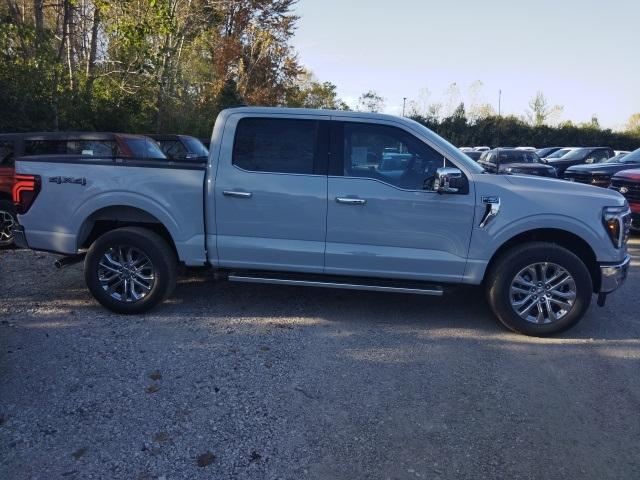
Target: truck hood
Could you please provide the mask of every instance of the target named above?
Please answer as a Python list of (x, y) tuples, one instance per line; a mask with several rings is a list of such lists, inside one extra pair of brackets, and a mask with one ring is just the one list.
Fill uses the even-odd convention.
[(615, 178), (622, 178), (634, 180), (640, 182), (640, 169), (626, 169), (615, 174)]
[(578, 172), (596, 174), (613, 174), (623, 170), (626, 170), (639, 167), (640, 165), (636, 164), (612, 163), (600, 163), (596, 164), (580, 165), (570, 167), (566, 170), (566, 174), (569, 174), (571, 172)]
[(576, 162), (582, 162), (583, 160), (576, 159), (568, 160), (560, 158), (558, 159), (546, 159), (547, 163), (552, 165), (555, 164), (573, 163)]
[(588, 199), (590, 203), (601, 203), (602, 206), (623, 206), (625, 202), (624, 197), (615, 191), (589, 185), (550, 178), (520, 175), (500, 175), (496, 177), (504, 178), (511, 186), (513, 190), (525, 194), (531, 198), (538, 198), (541, 200), (550, 201), (558, 205), (565, 205), (571, 201), (576, 202), (576, 209), (579, 209), (581, 199)]
[(500, 163), (500, 170), (508, 168), (515, 168), (523, 170), (549, 170), (553, 167), (544, 163)]

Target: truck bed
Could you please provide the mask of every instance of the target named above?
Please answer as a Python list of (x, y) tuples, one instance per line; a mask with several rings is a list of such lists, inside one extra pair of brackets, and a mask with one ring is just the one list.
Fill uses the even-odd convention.
[(17, 170), (22, 174), (38, 175), (41, 179), (41, 189), (31, 209), (19, 219), (27, 232), (26, 239), (30, 248), (71, 255), (78, 253), (91, 232), (95, 223), (102, 218), (109, 218), (111, 212), (118, 212), (117, 220), (143, 219), (151, 215), (167, 229), (173, 239), (178, 256), (188, 265), (203, 265), (206, 261), (204, 215), (204, 184), (206, 172), (206, 164), (183, 162), (172, 162), (164, 159), (152, 160), (55, 156), (21, 157), (16, 163)]

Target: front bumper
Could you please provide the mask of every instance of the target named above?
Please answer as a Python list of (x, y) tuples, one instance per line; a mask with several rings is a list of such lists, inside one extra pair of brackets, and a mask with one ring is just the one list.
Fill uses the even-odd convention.
[(28, 244), (26, 240), (25, 231), (23, 226), (16, 224), (15, 223), (11, 230), (13, 235), (14, 243), (18, 248), (24, 248), (28, 249), (29, 248)]
[(612, 292), (619, 288), (626, 280), (631, 260), (631, 257), (628, 253), (622, 263), (611, 265), (600, 265), (601, 277), (601, 285), (599, 294), (607, 294)]

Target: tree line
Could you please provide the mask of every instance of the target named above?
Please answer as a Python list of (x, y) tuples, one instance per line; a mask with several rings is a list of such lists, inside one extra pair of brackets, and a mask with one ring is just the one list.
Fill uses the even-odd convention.
[(163, 132), (176, 131), (203, 136), (209, 135), (216, 115), (222, 108), (243, 103), (254, 105), (283, 105), (320, 108), (341, 108), (334, 84), (319, 81), (302, 67), (290, 43), (298, 17), (292, 13), (293, 0), (59, 0), (55, 2), (40, 0), (0, 0), (0, 111), (0, 131), (87, 129), (136, 132)]
[[(336, 85), (328, 81), (321, 81), (303, 67), (292, 45), (292, 38), (299, 18), (291, 11), (297, 0), (97, 0), (0, 0), (0, 131), (81, 130), (136, 132), (176, 132), (205, 137), (209, 135), (216, 115), (222, 109), (239, 104), (378, 111), (384, 107), (384, 99), (374, 91), (365, 92), (355, 105), (348, 105), (338, 97)], [(458, 145), (499, 144), (565, 145), (600, 143), (626, 149), (639, 146), (640, 127), (623, 135), (602, 129), (595, 125), (547, 127), (543, 121), (556, 110), (538, 98), (537, 111), (531, 111), (533, 123), (519, 118), (498, 116), (487, 103), (466, 110), (462, 103), (446, 116), (436, 104), (424, 111), (413, 108), (407, 113)]]
[(514, 116), (501, 116), (493, 115), (476, 119), (471, 121), (464, 115), (464, 106), (462, 105), (454, 115), (440, 119), (419, 115), (411, 117), (431, 129), (457, 146), (479, 146), (502, 147), (533, 146), (538, 148), (548, 146), (609, 146), (615, 149), (632, 151), (640, 147), (640, 131), (615, 132), (609, 129), (601, 129), (598, 124), (594, 122), (580, 125), (576, 125), (570, 122), (564, 122), (555, 127), (542, 124), (535, 124)]

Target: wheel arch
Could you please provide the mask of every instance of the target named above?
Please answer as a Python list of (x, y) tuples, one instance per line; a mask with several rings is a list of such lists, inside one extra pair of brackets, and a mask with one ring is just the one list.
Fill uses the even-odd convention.
[(97, 238), (106, 233), (118, 228), (134, 226), (143, 227), (155, 232), (163, 238), (170, 246), (177, 255), (178, 253), (175, 242), (168, 228), (154, 215), (143, 209), (126, 205), (114, 205), (98, 209), (90, 214), (84, 221), (80, 227), (77, 239), (78, 249), (84, 249), (89, 248)]
[(505, 252), (516, 246), (536, 241), (541, 241), (556, 244), (565, 248), (579, 257), (587, 267), (591, 276), (594, 289), (594, 293), (600, 290), (601, 276), (596, 254), (588, 242), (578, 235), (566, 230), (555, 228), (541, 228), (524, 231), (513, 236), (501, 244), (499, 248), (495, 251), (485, 271), (483, 282), (495, 264)]

